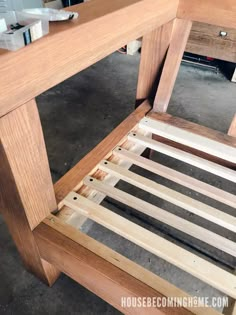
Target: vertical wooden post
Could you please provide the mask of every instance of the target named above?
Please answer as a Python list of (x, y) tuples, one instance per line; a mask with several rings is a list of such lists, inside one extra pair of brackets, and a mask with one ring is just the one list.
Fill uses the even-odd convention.
[(161, 77), (160, 83), (158, 87), (156, 96), (155, 98), (153, 110), (161, 112), (166, 112), (173, 90), (184, 52), (189, 36), (192, 26), (192, 22), (187, 20), (175, 19), (170, 45), (168, 51), (165, 62)]
[[(223, 312), (224, 315), (236, 315), (236, 302), (233, 298), (229, 297), (229, 307), (224, 309)], [(229, 135), (233, 137), (236, 137), (236, 113), (232, 121), (229, 129), (228, 134)], [(236, 270), (234, 270), (234, 274), (236, 275)]]
[(235, 137), (236, 137), (236, 113), (231, 123), (228, 133), (228, 135)]
[(138, 83), (137, 87), (136, 104), (137, 106), (141, 104), (146, 98), (154, 99), (155, 94), (156, 90), (167, 51), (170, 43), (173, 24), (173, 21), (170, 22), (151, 32), (145, 35), (142, 40), (142, 44), (141, 57), (139, 71)]
[(35, 100), (33, 100), (0, 118), (0, 204), (1, 212), (6, 222), (24, 263), (27, 269), (45, 282), (50, 285), (57, 279), (59, 272), (51, 265), (41, 259), (37, 245), (33, 236), (32, 231), (51, 211), (56, 210), (57, 206), (54, 193), (43, 136), (40, 120)]

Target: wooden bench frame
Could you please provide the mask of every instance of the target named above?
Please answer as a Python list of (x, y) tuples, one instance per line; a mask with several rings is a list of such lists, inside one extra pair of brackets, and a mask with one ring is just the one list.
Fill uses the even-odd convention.
[[(212, 309), (183, 307), (174, 309), (166, 308), (139, 309), (133, 308), (123, 309), (121, 305), (121, 297), (129, 296), (144, 297), (180, 296), (184, 298), (188, 294), (89, 237), (67, 223), (75, 211), (80, 212), (78, 225), (82, 225), (87, 216), (109, 225), (97, 214), (101, 209), (99, 205), (104, 198), (104, 189), (95, 179), (104, 179), (109, 165), (100, 166), (102, 162), (110, 163), (119, 157), (119, 145), (126, 156), (122, 176), (127, 176), (128, 169), (132, 164), (132, 159), (126, 154), (133, 154), (129, 144), (133, 141), (132, 134), (139, 133), (140, 124), (145, 124), (145, 115), (160, 127), (160, 122), (181, 130), (181, 134), (189, 133), (181, 145), (175, 138), (157, 132), (153, 140), (149, 138), (156, 126), (144, 129), (135, 149), (137, 163), (144, 163), (137, 158), (142, 152), (145, 144), (152, 149), (156, 149), (155, 138), (173, 150), (182, 150), (190, 160), (204, 159), (205, 163), (215, 169), (225, 170), (232, 180), (236, 155), (230, 156), (236, 147), (235, 117), (228, 136), (184, 121), (165, 114), (175, 82), (192, 23), (194, 21), (236, 28), (236, 8), (233, 0), (222, 1), (216, 0), (119, 0), (115, 1), (103, 0), (96, 0), (73, 7), (80, 12), (80, 19), (65, 23), (52, 25), (48, 36), (24, 49), (14, 53), (0, 50), (1, 86), (0, 101), (0, 192), (1, 212), (19, 251), (27, 269), (50, 286), (55, 282), (61, 271), (69, 276), (123, 312), (129, 314), (210, 314), (219, 314)], [(142, 36), (143, 42), (137, 92), (136, 110), (113, 131), (93, 150), (53, 186), (35, 97), (52, 87), (103, 58), (128, 42)], [(225, 314), (236, 314), (235, 302), (236, 290), (229, 285), (235, 282), (235, 276), (222, 270), (214, 282), (209, 275), (201, 271), (201, 260), (193, 274), (221, 290), (232, 298), (230, 307), (224, 310)], [(218, 191), (198, 183), (191, 178), (179, 176), (178, 180), (183, 184), (187, 179), (190, 185), (201, 192), (205, 192), (212, 197), (227, 199)], [(192, 147), (191, 142), (197, 141), (197, 137), (207, 140), (207, 146)], [(152, 251), (173, 262), (172, 258), (158, 248), (151, 247)], [(135, 239), (135, 229), (133, 235), (125, 233), (132, 241), (149, 246), (143, 239)], [(227, 148), (228, 157), (217, 153), (217, 148)], [(222, 218), (223, 226), (234, 228), (227, 218)], [(188, 272), (193, 270), (191, 265), (177, 265)], [(112, 175), (109, 180), (112, 188), (118, 181)], [(122, 236), (125, 232), (117, 226), (112, 225), (112, 215), (110, 223)], [(146, 182), (154, 192), (158, 190), (154, 183)], [(94, 196), (91, 192), (99, 188), (101, 192)], [(228, 252), (234, 251), (234, 245), (230, 244)], [(150, 160), (146, 167), (155, 168)], [(131, 177), (135, 184), (139, 183), (139, 179)], [(90, 175), (94, 177), (89, 188), (89, 179)], [(81, 199), (83, 206), (77, 204), (77, 198)], [(169, 177), (177, 175), (166, 172)], [(116, 170), (109, 169), (115, 174)], [(79, 198), (79, 191), (83, 196)]]

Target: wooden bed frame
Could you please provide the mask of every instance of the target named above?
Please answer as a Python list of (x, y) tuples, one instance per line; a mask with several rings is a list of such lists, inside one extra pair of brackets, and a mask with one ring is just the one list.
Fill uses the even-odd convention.
[[(236, 218), (148, 179), (129, 171), (132, 164), (136, 165), (234, 208), (236, 204), (236, 196), (141, 156), (146, 148), (159, 152), (236, 183), (236, 118), (234, 118), (228, 135), (170, 116), (166, 112), (193, 21), (236, 28), (236, 9), (235, 0), (95, 0), (73, 7), (80, 12), (80, 18), (69, 23), (52, 24), (47, 37), (15, 53), (0, 50), (0, 138), (1, 142), (0, 185), (1, 212), (27, 269), (49, 285), (53, 285), (61, 271), (124, 313), (129, 314), (220, 314), (215, 310), (202, 307), (158, 308), (121, 308), (121, 297), (186, 297), (188, 294), (80, 231), (79, 227), (89, 218), (207, 283), (230, 297), (230, 306), (224, 310), (224, 314), (236, 314), (236, 279), (235, 275), (110, 211), (100, 204), (107, 195), (124, 204), (231, 255), (236, 256), (236, 244), (230, 240), (124, 192), (115, 187), (118, 181), (122, 180), (151, 193), (232, 232), (236, 232)], [(98, 61), (132, 40), (143, 36), (143, 42), (137, 92), (136, 110), (113, 131), (95, 148), (53, 186), (51, 178), (41, 125), (35, 100), (36, 96)], [(77, 228), (69, 224), (75, 219)]]

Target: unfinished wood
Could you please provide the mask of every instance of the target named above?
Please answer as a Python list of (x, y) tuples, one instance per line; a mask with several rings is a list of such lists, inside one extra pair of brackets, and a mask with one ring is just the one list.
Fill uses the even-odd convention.
[(218, 141), (212, 140), (206, 137), (199, 135), (178, 127), (171, 125), (170, 124), (147, 117), (146, 118), (141, 119), (139, 125), (140, 128), (153, 133), (154, 135), (158, 135), (171, 140), (207, 153), (209, 154), (234, 163), (236, 167), (236, 147), (231, 146), (220, 143)]
[(192, 26), (192, 22), (188, 20), (175, 19), (173, 29), (170, 45), (167, 54), (163, 70), (161, 75), (161, 79), (158, 87), (154, 102), (153, 110), (160, 112), (166, 112), (168, 107), (169, 103), (180, 66), (184, 52)]
[(157, 28), (175, 18), (178, 5), (178, 0), (167, 1), (163, 0), (118, 0), (114, 1), (106, 0), (94, 0), (73, 7), (73, 11), (78, 11), (79, 15), (79, 19), (72, 20), (67, 23), (52, 23), (50, 26), (50, 34), (25, 48), (13, 53), (8, 51), (0, 50), (1, 75), (0, 80), (0, 117), (61, 82), (98, 61), (126, 44), (130, 41), (138, 38)]
[(83, 197), (73, 192), (71, 192), (64, 200), (65, 204), (94, 221), (113, 231), (139, 246), (180, 268), (228, 295), (234, 298), (236, 297), (236, 277), (222, 269), (195, 255), (180, 247), (175, 245), (168, 241), (116, 214), (99, 205), (98, 205)]
[(147, 170), (183, 186), (198, 192), (211, 198), (227, 205), (234, 208), (236, 207), (236, 196), (218, 188), (201, 181), (189, 176), (170, 168), (138, 155), (123, 148), (117, 147), (113, 152), (114, 155), (124, 160), (128, 160), (133, 164), (143, 168)]
[(235, 115), (232, 121), (230, 128), (229, 127), (228, 135), (234, 137), (236, 142), (236, 115)]
[(147, 117), (163, 122), (168, 125), (180, 128), (191, 133), (192, 134), (204, 137), (209, 139), (210, 140), (219, 142), (221, 144), (229, 146), (236, 148), (236, 138), (229, 134), (228, 135), (224, 133), (206, 127), (186, 120), (178, 117), (176, 117), (166, 113), (155, 113), (151, 110), (147, 115)]
[(140, 119), (144, 117), (145, 115), (151, 108), (148, 102), (145, 102), (141, 105), (127, 118), (116, 128), (87, 155), (74, 167), (55, 184), (54, 187), (58, 203), (65, 198), (65, 196), (77, 186), (83, 179), (86, 175), (90, 174), (103, 158), (104, 158), (116, 147), (118, 143), (121, 143), (125, 141), (127, 133), (138, 123)]
[[(148, 272), (144, 272), (140, 274), (138, 279), (132, 276), (128, 272), (121, 270), (124, 263), (122, 256), (115, 253), (89, 237), (74, 229), (67, 226), (60, 227), (60, 222), (54, 217), (50, 217), (39, 225), (34, 231), (34, 235), (37, 241), (42, 256), (68, 276), (112, 305), (123, 313), (128, 314), (141, 314), (152, 315), (166, 314), (173, 315), (192, 314), (192, 312), (182, 308), (128, 308), (124, 309), (121, 305), (121, 301), (122, 297), (162, 297), (163, 295), (156, 290), (141, 281), (147, 273), (149, 282), (151, 278)], [(93, 253), (94, 250), (99, 252), (99, 254)], [(92, 248), (92, 251), (86, 248)], [(127, 264), (129, 261), (125, 259)], [(108, 259), (108, 254), (111, 254)], [(159, 286), (157, 281), (156, 286)], [(105, 260), (103, 257), (105, 254)]]
[(225, 1), (217, 0), (180, 0), (177, 15), (178, 18), (187, 19), (200, 22), (232, 28), (236, 29), (236, 11), (235, 0), (223, 0)]
[[(187, 45), (185, 51), (196, 54), (210, 57), (236, 63), (236, 30), (231, 28), (207, 24), (198, 22), (194, 22)], [(219, 35), (222, 31), (227, 33), (227, 36), (224, 37)]]
[[(188, 130), (195, 134), (200, 135), (219, 142), (223, 144), (232, 146), (236, 148), (236, 139), (225, 134), (193, 123), (189, 122), (178, 117), (174, 117), (165, 113), (158, 113), (150, 112), (150, 117), (154, 119), (160, 120), (174, 126), (182, 128), (188, 131)], [(173, 147), (200, 157), (231, 169), (235, 169), (236, 168), (235, 164), (208, 154), (206, 153), (184, 145), (156, 135), (154, 135), (155, 140)]]
[(148, 139), (136, 133), (129, 133), (128, 139), (135, 142), (145, 146), (151, 149), (172, 157), (181, 161), (189, 164), (226, 179), (235, 183), (236, 183), (236, 173), (232, 170), (217, 164), (194, 155), (169, 146), (151, 139)]
[(32, 234), (32, 230), (46, 217), (57, 208), (45, 147), (41, 126), (36, 104), (33, 99), (32, 101), (22, 106), (13, 112), (5, 116), (0, 119), (0, 205), (2, 214), (19, 251), (26, 268), (46, 283), (51, 284), (56, 280), (59, 275), (55, 268), (41, 259), (37, 245)]
[[(57, 216), (69, 224), (77, 228), (80, 228), (82, 224), (86, 221), (86, 218), (80, 215), (71, 209), (67, 207), (63, 206), (58, 213)], [(105, 196), (104, 194), (96, 192), (83, 185), (81, 181), (74, 190), (78, 192), (87, 198), (99, 204), (104, 200)], [(112, 186), (115, 186), (119, 180), (116, 177), (108, 175), (100, 170), (90, 172), (96, 177)], [(133, 152), (138, 155), (142, 154), (145, 149), (143, 146), (137, 145), (129, 141), (125, 141), (122, 145), (122, 147)], [(111, 151), (106, 158), (120, 165), (124, 168), (128, 169), (132, 166), (132, 162), (121, 160), (113, 155)], [(151, 134), (144, 132), (145, 135), (151, 137)]]
[[(236, 217), (234, 217), (194, 199), (178, 192), (169, 188), (159, 184), (149, 179), (134, 173), (119, 166), (114, 164), (107, 161), (103, 161), (99, 166), (100, 169), (121, 179), (129, 183), (158, 197), (176, 205), (203, 218), (221, 226), (233, 232), (236, 232)], [(86, 183), (88, 186), (88, 179)], [(234, 254), (236, 254), (236, 250)]]
[[(129, 274), (133, 277), (155, 290), (161, 294), (168, 297), (179, 297), (183, 298), (190, 297), (187, 293), (181, 290), (162, 278), (151, 272), (134, 262), (130, 260), (106, 246), (83, 233), (66, 224), (53, 215), (49, 215), (40, 225), (40, 229), (43, 224), (52, 228), (56, 231), (62, 234), (66, 237), (92, 252), (105, 260), (110, 263)], [(219, 315), (220, 313), (213, 309), (209, 308), (202, 307), (197, 307), (191, 308), (190, 306), (186, 308), (195, 314), (200, 315)], [(39, 229), (36, 229), (37, 236)], [(42, 235), (39, 231), (40, 237)]]
[[(108, 196), (113, 199), (118, 201), (151, 217), (157, 220), (175, 228), (204, 242), (229, 254), (236, 257), (236, 244), (232, 241), (228, 240), (225, 238), (201, 227), (166, 211), (147, 202), (129, 194), (118, 189), (110, 186), (102, 182), (90, 177), (86, 177), (84, 182), (87, 186), (96, 190)], [(119, 178), (128, 182), (132, 184), (133, 182), (125, 177), (121, 176)], [(111, 168), (107, 167), (107, 172), (109, 172)], [(144, 189), (148, 192), (148, 187)], [(141, 185), (137, 185), (137, 187), (141, 187)], [(149, 192), (152, 192), (151, 188)]]
[(145, 35), (142, 40), (141, 60), (140, 61), (138, 81), (136, 98), (137, 106), (144, 100), (150, 98), (154, 98), (156, 90), (160, 77), (164, 62), (167, 52), (170, 43), (173, 25), (174, 21), (170, 21), (170, 22), (164, 25)]

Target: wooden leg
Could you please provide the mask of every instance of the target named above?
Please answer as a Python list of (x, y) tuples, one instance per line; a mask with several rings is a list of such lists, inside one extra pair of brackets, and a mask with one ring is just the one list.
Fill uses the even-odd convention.
[[(229, 307), (224, 309), (223, 314), (228, 315), (235, 315), (236, 313), (236, 301), (234, 299), (230, 298), (230, 305)], [(228, 133), (228, 135), (235, 137), (236, 137), (236, 115), (235, 115), (230, 126)], [(236, 274), (236, 271), (235, 272)]]
[(235, 137), (236, 137), (236, 113), (235, 115), (230, 126), (228, 133), (228, 135)]
[(177, 76), (184, 52), (192, 26), (192, 22), (187, 20), (175, 19), (171, 40), (166, 59), (162, 73), (160, 82), (158, 88), (154, 103), (154, 108), (153, 106), (154, 111), (166, 112), (171, 96)]
[[(236, 315), (236, 302), (233, 298), (229, 298), (229, 307), (224, 309), (223, 314), (226, 315)], [(236, 113), (235, 115), (230, 126), (228, 133), (228, 135), (235, 137), (236, 137)], [(236, 275), (236, 270), (234, 272)]]
[(136, 99), (137, 99), (136, 106), (140, 105), (145, 99), (150, 98), (154, 98), (161, 71), (163, 66), (166, 54), (170, 43), (173, 24), (173, 20), (165, 25), (149, 33), (143, 37), (142, 44), (142, 48), (140, 65), (138, 82)]
[(56, 210), (57, 208), (47, 157), (40, 120), (35, 100), (32, 100), (10, 113), (0, 119), (0, 204), (1, 212), (6, 222), (24, 263), (27, 269), (45, 282), (50, 285), (57, 279), (59, 272), (52, 265), (41, 259), (32, 231), (50, 212)]

